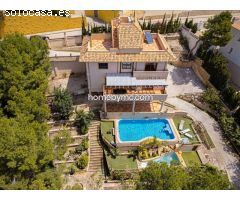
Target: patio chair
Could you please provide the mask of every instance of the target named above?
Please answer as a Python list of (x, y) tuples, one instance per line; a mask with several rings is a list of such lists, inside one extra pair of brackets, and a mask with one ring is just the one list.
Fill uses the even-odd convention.
[(179, 132), (182, 134), (185, 134), (191, 131), (190, 129), (185, 129)]
[(183, 129), (183, 128), (185, 121), (183, 120), (181, 120), (179, 126), (179, 130), (182, 131)]
[(193, 137), (191, 134), (187, 133), (183, 134), (187, 137), (192, 139)]

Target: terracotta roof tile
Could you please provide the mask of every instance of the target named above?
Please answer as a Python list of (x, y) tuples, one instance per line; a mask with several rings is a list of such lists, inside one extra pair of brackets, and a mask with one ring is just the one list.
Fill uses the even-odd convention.
[(118, 29), (119, 49), (123, 49), (138, 48), (142, 48), (143, 40), (143, 34), (141, 30), (134, 24), (136, 23), (132, 23), (124, 24), (126, 23), (118, 25)]
[(240, 22), (236, 22), (238, 23), (235, 23), (231, 26), (238, 30), (240, 30)]

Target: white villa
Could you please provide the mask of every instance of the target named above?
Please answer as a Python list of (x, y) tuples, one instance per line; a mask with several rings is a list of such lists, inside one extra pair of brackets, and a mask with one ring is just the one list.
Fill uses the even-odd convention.
[[(112, 33), (104, 33), (92, 34), (83, 38), (83, 43), (80, 55), (80, 62), (86, 63), (86, 70), (89, 94), (122, 95), (127, 95), (131, 97), (138, 95), (151, 95), (154, 101), (162, 102), (166, 100), (167, 96), (165, 89), (167, 85), (166, 81), (168, 74), (167, 63), (174, 61), (176, 59), (166, 41), (160, 34), (154, 33), (150, 33), (150, 31), (142, 31), (138, 21), (130, 17), (119, 17), (111, 21)], [(142, 112), (149, 107), (153, 107), (152, 101), (144, 104), (145, 106), (134, 98), (133, 98), (127, 102), (122, 102), (104, 101), (104, 112)], [(162, 109), (162, 104), (159, 103), (158, 111)]]

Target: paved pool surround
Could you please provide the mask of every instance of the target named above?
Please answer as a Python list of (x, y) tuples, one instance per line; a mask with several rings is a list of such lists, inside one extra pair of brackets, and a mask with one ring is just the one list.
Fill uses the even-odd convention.
[[(140, 139), (142, 140), (134, 141), (121, 141), (119, 133), (119, 120), (128, 120), (126, 119), (115, 119), (114, 122), (114, 127), (115, 127), (114, 131), (116, 142), (117, 147), (135, 147), (139, 146), (141, 142), (145, 140), (151, 138), (155, 138), (153, 137), (147, 137)], [(167, 120), (170, 127), (174, 136), (174, 138), (172, 139), (161, 139), (157, 138), (157, 140), (162, 141), (166, 141), (168, 144), (173, 145), (179, 143), (180, 139), (180, 136), (176, 128), (172, 119), (168, 118), (138, 118), (136, 119), (129, 119), (132, 120), (143, 120), (160, 119), (158, 120), (162, 119)]]

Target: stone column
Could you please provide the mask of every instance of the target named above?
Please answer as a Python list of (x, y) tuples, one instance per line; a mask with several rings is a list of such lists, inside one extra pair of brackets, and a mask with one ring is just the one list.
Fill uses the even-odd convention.
[(107, 113), (107, 107), (105, 99), (104, 102), (104, 113)]
[(161, 101), (160, 109), (159, 111), (161, 114), (163, 107), (163, 103), (165, 102)]
[(135, 101), (133, 101), (132, 108), (132, 113), (135, 114)]

